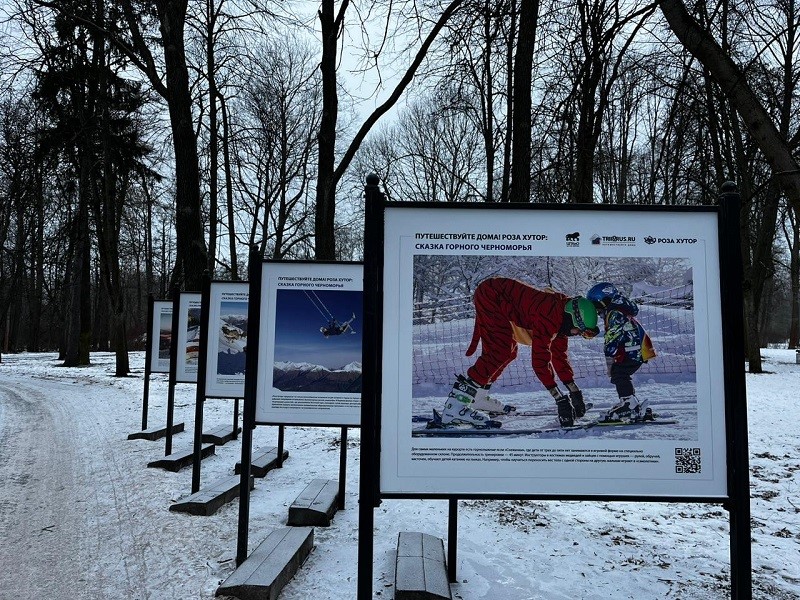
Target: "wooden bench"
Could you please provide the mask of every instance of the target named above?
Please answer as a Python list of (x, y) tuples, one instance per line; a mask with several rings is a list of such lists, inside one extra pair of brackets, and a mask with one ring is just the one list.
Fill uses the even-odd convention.
[[(136, 432), (128, 435), (127, 440), (143, 439), (151, 441), (154, 441), (165, 437), (167, 433), (167, 426), (162, 427), (155, 427)], [(173, 435), (184, 431), (185, 427), (183, 422), (173, 424), (172, 431)]]
[[(170, 511), (187, 513), (193, 515), (208, 516), (212, 515), (225, 504), (239, 496), (241, 476), (228, 476), (212, 483), (169, 507)], [(250, 490), (254, 489), (254, 479), (251, 475), (249, 487)]]
[(238, 435), (241, 431), (241, 426), (235, 430), (229, 425), (224, 425), (206, 433), (202, 433), (201, 440), (204, 443), (212, 443), (218, 445), (222, 445), (237, 438)]
[(338, 481), (315, 479), (301, 492), (289, 508), (287, 524), (291, 526), (311, 526), (315, 525), (326, 527), (331, 524), (331, 520), (338, 509)]
[[(271, 447), (259, 452), (257, 455), (251, 458), (251, 474), (255, 477), (261, 478), (266, 476), (269, 471), (277, 467), (278, 459), (277, 447)], [(235, 464), (235, 474), (241, 473), (241, 463), (240, 461)], [(283, 461), (290, 455), (287, 450), (283, 450)]]
[(446, 565), (443, 541), (432, 535), (415, 532), (400, 532), (398, 538), (395, 577), (395, 600), (452, 600)]
[[(175, 452), (160, 459), (148, 463), (147, 467), (162, 468), (173, 472), (177, 472), (193, 463), (193, 449)], [(211, 444), (201, 446), (201, 460), (215, 454), (215, 446)]]
[(286, 527), (272, 531), (267, 537), (252, 553), (222, 584), (216, 591), (217, 596), (225, 595), (247, 600), (275, 600), (284, 586), (288, 583), (306, 559), (313, 548), (313, 527)]

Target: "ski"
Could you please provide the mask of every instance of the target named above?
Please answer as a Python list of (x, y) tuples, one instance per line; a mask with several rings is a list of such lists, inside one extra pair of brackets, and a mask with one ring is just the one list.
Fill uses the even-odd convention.
[(609, 426), (613, 427), (628, 426), (637, 426), (642, 425), (646, 426), (655, 425), (661, 425), (676, 424), (679, 422), (675, 420), (657, 419), (652, 420), (628, 421), (597, 421), (594, 425), (601, 426)]
[[(493, 418), (500, 417), (548, 417), (553, 415), (555, 411), (555, 407), (550, 409), (534, 411), (523, 411), (504, 413), (495, 413), (491, 412), (487, 413)], [(586, 412), (590, 411), (593, 407), (593, 403), (586, 403)]]
[(412, 430), (412, 437), (504, 437), (516, 435), (531, 435), (547, 433), (553, 433), (582, 428), (580, 427), (572, 427), (568, 428), (556, 427), (513, 429), (493, 428), (481, 429), (455, 426), (426, 429)]
[(552, 427), (507, 429), (501, 428), (493, 428), (479, 429), (456, 425), (452, 426), (443, 426), (416, 430), (412, 430), (412, 437), (500, 437), (518, 435), (531, 435), (562, 432), (566, 433), (578, 430), (586, 430), (596, 427), (628, 427), (678, 424), (676, 420), (661, 420), (657, 419), (649, 421), (632, 421), (628, 422), (618, 421), (605, 422), (596, 420), (567, 427), (553, 426)]
[[(486, 413), (493, 419), (501, 418), (505, 417), (509, 418), (518, 417), (552, 417), (556, 414), (555, 407), (551, 409), (535, 411), (527, 411), (503, 413), (498, 413), (492, 412)], [(425, 423), (433, 421), (433, 417), (426, 415), (412, 415), (412, 422), (419, 423)], [(586, 408), (587, 412), (592, 409), (594, 403), (586, 403)]]

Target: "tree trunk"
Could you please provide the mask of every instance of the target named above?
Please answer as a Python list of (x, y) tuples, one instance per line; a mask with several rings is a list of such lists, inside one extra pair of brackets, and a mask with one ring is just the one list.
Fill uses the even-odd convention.
[(90, 252), (88, 218), (88, 201), (89, 161), (85, 151), (81, 151), (79, 162), (78, 208), (73, 225), (72, 255), (68, 290), (64, 347), (64, 366), (69, 367), (84, 366), (89, 364), (89, 349), (91, 337), (90, 320)]
[(787, 208), (787, 218), (791, 227), (791, 240), (789, 244), (790, 252), (790, 294), (791, 312), (789, 334), (789, 348), (798, 348), (800, 344), (800, 221), (798, 213), (794, 212), (791, 208)]
[[(335, 260), (335, 183), (334, 178), (336, 130), (338, 114), (338, 96), (336, 79), (336, 61), (338, 33), (341, 22), (335, 17), (334, 0), (322, 0), (319, 15), (321, 29), (322, 47), (320, 66), (322, 85), (322, 109), (318, 137), (318, 172), (316, 192), (315, 223), (315, 255), (318, 260)], [(339, 15), (343, 13), (348, 0), (344, 0)]]
[(514, 53), (514, 40), (517, 34), (517, 7), (516, 0), (511, 0), (509, 6), (510, 15), (509, 32), (505, 62), (507, 74), (506, 93), (506, 118), (508, 126), (503, 145), (503, 168), (501, 190), (501, 201), (505, 202), (509, 201), (510, 195), (511, 163), (511, 159), (513, 128), (513, 99), (514, 79), (513, 75)]
[(513, 76), (514, 82), (513, 92), (512, 139), (511, 176), (509, 198), (510, 202), (530, 202), (531, 172), (531, 158), (532, 104), (531, 91), (534, 47), (538, 16), (539, 0), (520, 0), (520, 19)]
[(184, 25), (186, 18), (187, 0), (161, 0), (157, 3), (163, 41), (167, 88), (166, 94), (175, 156), (176, 205), (176, 262), (173, 282), (183, 284), (183, 289), (200, 289), (204, 272), (209, 262), (202, 225), (199, 168), (196, 140), (192, 123), (192, 110), (188, 71), (185, 53), (184, 36)]
[(208, 269), (213, 278), (216, 265), (216, 259), (218, 232), (218, 172), (219, 168), (218, 149), (218, 129), (217, 90), (215, 76), (214, 32), (215, 22), (214, 1), (206, 0), (206, 18), (207, 22), (206, 37), (206, 63), (208, 82), (209, 116), (209, 232), (208, 259)]
[(35, 186), (33, 191), (36, 209), (32, 237), (32, 254), (34, 259), (31, 269), (31, 277), (33, 281), (33, 288), (30, 303), (29, 324), (28, 328), (29, 334), (28, 350), (32, 352), (41, 351), (41, 321), (44, 285), (45, 276), (44, 267), (44, 229), (45, 225), (44, 210), (44, 195), (42, 182), (43, 172), (43, 167), (38, 161), (34, 168)]
[(230, 268), (231, 280), (235, 281), (239, 280), (234, 213), (233, 196), (233, 177), (230, 148), (230, 131), (228, 114), (226, 104), (223, 97), (220, 97), (223, 125), (223, 152), (225, 176), (228, 238), (230, 261)]

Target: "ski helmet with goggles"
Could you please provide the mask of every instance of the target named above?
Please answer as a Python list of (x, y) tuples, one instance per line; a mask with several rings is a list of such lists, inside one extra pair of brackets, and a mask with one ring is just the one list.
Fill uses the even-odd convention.
[(613, 284), (609, 282), (600, 282), (591, 287), (585, 296), (597, 306), (605, 308), (612, 298), (619, 295), (619, 292)]
[(598, 316), (596, 307), (590, 300), (584, 297), (578, 296), (568, 300), (565, 307), (565, 311), (571, 316), (574, 326), (580, 330), (580, 334), (584, 337), (589, 338), (596, 336), (599, 332), (598, 324)]

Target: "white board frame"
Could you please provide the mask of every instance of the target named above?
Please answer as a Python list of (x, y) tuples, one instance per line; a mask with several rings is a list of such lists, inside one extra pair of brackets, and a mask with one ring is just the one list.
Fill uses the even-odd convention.
[[(278, 295), (284, 292), (359, 292), (359, 302), (363, 307), (363, 266), (359, 263), (288, 262), (266, 261), (262, 266), (260, 297), (260, 324), (258, 338), (258, 365), (256, 399), (256, 423), (263, 424), (324, 425), (339, 426), (359, 426), (361, 409), (361, 391), (355, 392), (321, 392), (281, 391), (273, 387), (274, 369), (276, 358), (276, 327)], [(317, 320), (310, 319), (298, 325), (311, 331), (322, 341), (323, 337), (319, 330), (323, 315), (316, 315)], [(357, 330), (358, 346), (358, 362), (361, 363), (361, 349), (363, 314), (357, 314), (352, 326)], [(348, 339), (342, 340), (340, 335), (327, 340), (332, 350), (340, 340), (352, 344), (352, 336), (344, 332)], [(317, 355), (319, 359), (333, 360), (332, 355)], [(350, 316), (336, 314), (337, 318), (346, 319)], [(311, 356), (309, 362), (317, 362)], [(318, 353), (316, 345), (313, 351)]]
[[(652, 212), (636, 210), (504, 210), (386, 206), (384, 215), (382, 384), (380, 405), (380, 493), (385, 496), (524, 496), (569, 496), (727, 498), (726, 420), (720, 301), (719, 215), (713, 211)], [(684, 257), (690, 261), (694, 272), (696, 375), (698, 406), (698, 438), (684, 445), (700, 448), (703, 468), (699, 474), (676, 474), (675, 451), (683, 443), (672, 440), (605, 440), (601, 437), (541, 439), (521, 438), (412, 438), (411, 390), (413, 258), (414, 254), (451, 254), (497, 256), (545, 256)], [(617, 452), (621, 462), (602, 461), (603, 452)]]
[(205, 389), (206, 397), (221, 398), (243, 398), (245, 377), (244, 369), (241, 374), (225, 374), (219, 373), (219, 344), (222, 333), (221, 320), (223, 316), (223, 303), (233, 303), (241, 305), (238, 310), (246, 320), (248, 315), (249, 282), (211, 282), (209, 290), (209, 317), (207, 325), (209, 333), (206, 357), (206, 374)]
[(150, 373), (170, 373), (170, 347), (166, 347), (166, 357), (160, 357), (160, 349), (161, 333), (163, 330), (162, 325), (167, 324), (170, 334), (170, 345), (172, 334), (171, 329), (173, 304), (171, 300), (153, 300), (153, 310), (152, 327), (150, 333)]
[(197, 383), (199, 359), (200, 355), (199, 351), (200, 333), (199, 329), (193, 337), (197, 344), (196, 358), (193, 353), (187, 352), (187, 348), (190, 325), (190, 311), (196, 311), (196, 316), (199, 328), (200, 326), (201, 294), (196, 292), (181, 292), (179, 296), (178, 333), (172, 337), (177, 345), (177, 359), (175, 379), (175, 383)]

